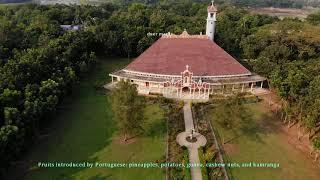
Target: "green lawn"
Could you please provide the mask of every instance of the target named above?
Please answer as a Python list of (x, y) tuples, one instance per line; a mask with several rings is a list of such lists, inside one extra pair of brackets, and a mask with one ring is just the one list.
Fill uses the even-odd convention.
[[(234, 162), (238, 163), (247, 162), (279, 163), (281, 168), (231, 168), (231, 172), (234, 179), (245, 180), (265, 180), (300, 179), (302, 180), (307, 179), (309, 180), (314, 179), (320, 179), (320, 170), (306, 156), (289, 144), (284, 134), (277, 127), (274, 123), (275, 119), (270, 112), (266, 110), (264, 106), (260, 103), (246, 105), (247, 107), (253, 115), (254, 122), (258, 126), (251, 132), (247, 132), (247, 135), (242, 135), (228, 143), (224, 146), (226, 151), (226, 157), (229, 162)], [(226, 142), (236, 136), (234, 132), (225, 129), (220, 126), (213, 120), (213, 126), (215, 126), (218, 131), (221, 138)], [(210, 118), (210, 111), (209, 113), (207, 118)]]
[(85, 78), (79, 86), (75, 87), (74, 93), (65, 100), (63, 108), (62, 106), (48, 129), (50, 129), (49, 137), (36, 144), (32, 147), (24, 160), (32, 162), (32, 166), (24, 179), (36, 180), (53, 179), (139, 179), (165, 179), (165, 172), (161, 169), (128, 169), (120, 168), (116, 169), (98, 168), (37, 168), (37, 162), (53, 162), (57, 161), (62, 162), (81, 162), (85, 161), (94, 162), (154, 162), (163, 158), (165, 154), (165, 128), (164, 113), (158, 104), (148, 105), (145, 110), (145, 116), (146, 120), (144, 125), (145, 133), (134, 140), (129, 144), (124, 144), (119, 141), (119, 135), (117, 131), (116, 124), (112, 116), (107, 98), (103, 93), (95, 90), (94, 85), (98, 83), (110, 81), (107, 74), (128, 64), (128, 60), (114, 59), (110, 59), (101, 61), (96, 70)]

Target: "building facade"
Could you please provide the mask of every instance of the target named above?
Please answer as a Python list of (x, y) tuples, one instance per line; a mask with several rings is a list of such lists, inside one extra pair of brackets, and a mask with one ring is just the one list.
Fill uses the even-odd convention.
[(108, 86), (114, 86), (118, 81), (127, 80), (137, 85), (138, 92), (143, 95), (154, 94), (158, 94), (168, 98), (189, 99), (209, 99), (209, 96), (215, 94), (231, 94), (237, 92), (252, 92), (256, 86), (263, 87), (263, 83), (266, 79), (256, 74), (252, 73), (226, 52), (213, 41), (215, 29), (217, 8), (212, 3), (208, 8), (208, 15), (207, 20), (206, 35), (189, 35), (186, 30), (182, 34), (178, 35), (170, 33), (165, 34), (143, 53), (126, 67), (122, 69), (109, 74), (112, 79), (112, 83)]

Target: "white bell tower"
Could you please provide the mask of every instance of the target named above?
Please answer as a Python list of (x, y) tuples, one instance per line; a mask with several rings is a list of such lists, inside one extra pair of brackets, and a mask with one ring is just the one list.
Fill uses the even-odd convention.
[(214, 41), (215, 27), (216, 23), (216, 19), (217, 9), (214, 5), (214, 1), (212, 0), (211, 6), (210, 4), (207, 9), (208, 13), (207, 19), (206, 30), (206, 35), (210, 37), (209, 38), (213, 41)]

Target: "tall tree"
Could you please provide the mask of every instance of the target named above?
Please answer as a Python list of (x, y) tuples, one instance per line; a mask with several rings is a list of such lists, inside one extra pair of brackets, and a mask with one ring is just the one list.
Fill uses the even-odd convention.
[(312, 24), (316, 25), (320, 25), (320, 10), (319, 12), (312, 14), (308, 15), (307, 19), (306, 20)]
[(112, 92), (111, 97), (111, 103), (114, 116), (118, 124), (119, 131), (124, 135), (124, 141), (127, 141), (129, 137), (134, 135), (142, 130), (144, 102), (138, 95), (136, 85), (130, 83), (130, 82), (122, 80), (116, 84), (116, 89)]

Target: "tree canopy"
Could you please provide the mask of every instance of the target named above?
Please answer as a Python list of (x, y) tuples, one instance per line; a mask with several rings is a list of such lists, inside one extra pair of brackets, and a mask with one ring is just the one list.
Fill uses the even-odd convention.
[[(243, 55), (248, 61), (254, 71), (268, 78), (272, 87), (278, 94), (288, 104), (285, 108), (286, 116), (289, 117), (289, 121), (298, 121), (306, 126), (310, 130), (315, 129), (319, 124), (320, 120), (318, 112), (320, 112), (319, 105), (319, 85), (320, 51), (319, 47), (320, 41), (320, 27), (311, 22), (307, 21), (303, 22), (297, 19), (284, 19), (284, 20), (262, 26), (257, 31), (246, 37), (241, 41), (240, 45), (243, 50)], [(313, 15), (308, 16), (312, 17)]]
[(143, 116), (144, 102), (142, 98), (138, 96), (136, 85), (132, 84), (128, 81), (121, 80), (123, 81), (118, 82), (110, 97), (111, 101), (112, 108), (114, 116), (118, 124), (119, 131), (124, 134), (124, 141), (127, 141), (128, 138), (143, 130), (142, 128)]

